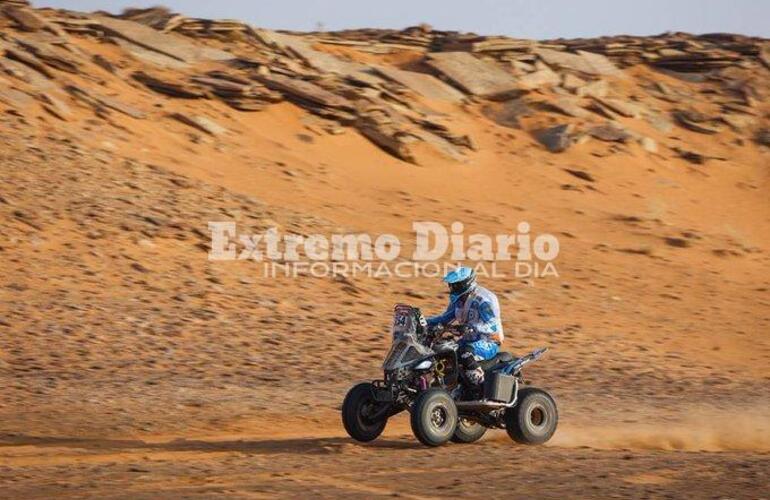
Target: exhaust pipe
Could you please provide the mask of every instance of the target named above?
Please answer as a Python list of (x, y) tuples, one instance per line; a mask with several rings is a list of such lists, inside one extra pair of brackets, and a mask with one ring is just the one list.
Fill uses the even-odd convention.
[(493, 401), (457, 401), (456, 404), (458, 410), (477, 411), (484, 411), (505, 408), (511, 405), (503, 402)]

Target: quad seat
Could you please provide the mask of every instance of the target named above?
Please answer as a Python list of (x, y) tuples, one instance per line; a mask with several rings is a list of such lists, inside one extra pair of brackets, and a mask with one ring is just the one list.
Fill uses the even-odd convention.
[(488, 371), (493, 368), (502, 363), (506, 363), (512, 361), (517, 358), (509, 352), (498, 352), (494, 357), (487, 360), (479, 361), (479, 364), (484, 371)]

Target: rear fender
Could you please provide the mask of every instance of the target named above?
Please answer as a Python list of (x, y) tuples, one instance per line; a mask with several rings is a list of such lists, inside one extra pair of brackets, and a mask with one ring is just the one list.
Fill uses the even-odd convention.
[(535, 350), (528, 354), (512, 361), (507, 364), (501, 371), (510, 375), (518, 372), (526, 365), (541, 358), (548, 350), (547, 346)]

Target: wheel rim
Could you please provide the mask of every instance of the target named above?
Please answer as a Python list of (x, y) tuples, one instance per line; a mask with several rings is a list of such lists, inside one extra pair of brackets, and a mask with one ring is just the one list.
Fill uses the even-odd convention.
[(531, 425), (536, 432), (541, 433), (545, 431), (548, 425), (549, 420), (548, 411), (543, 405), (539, 404), (535, 404), (530, 408), (529, 413), (529, 421)]
[(460, 418), (458, 422), (458, 426), (460, 426), (464, 428), (469, 429), (473, 428), (475, 426), (475, 422), (473, 422), (465, 418)]
[(542, 426), (546, 418), (543, 409), (539, 407), (535, 407), (531, 412), (530, 417), (533, 424), (537, 427)]
[(373, 408), (373, 404), (369, 401), (365, 401), (361, 406), (360, 411), (360, 416), (362, 421), (366, 424), (371, 424), (370, 416), (372, 413)]
[(433, 427), (437, 429), (441, 429), (445, 427), (447, 423), (448, 419), (448, 413), (446, 408), (442, 406), (437, 406), (432, 409), (430, 416), (430, 420)]
[(377, 406), (375, 402), (371, 400), (367, 400), (362, 403), (359, 409), (358, 416), (359, 414), (359, 420), (362, 426), (370, 428), (376, 427), (379, 423), (379, 420), (375, 420), (370, 417), (376, 412)]

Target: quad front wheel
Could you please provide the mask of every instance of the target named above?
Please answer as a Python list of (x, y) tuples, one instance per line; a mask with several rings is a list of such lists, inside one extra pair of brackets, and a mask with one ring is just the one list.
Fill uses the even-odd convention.
[(543, 444), (549, 440), (555, 432), (558, 421), (558, 412), (555, 402), (548, 392), (534, 388), (526, 388), (519, 391), (516, 405), (506, 410), (505, 417), (506, 431), (513, 440), (519, 443), (531, 445)]
[(419, 441), (428, 446), (438, 446), (447, 442), (454, 434), (458, 421), (458, 412), (454, 401), (446, 390), (439, 388), (431, 388), (421, 393), (415, 400), (411, 410), (411, 425), (414, 435)]
[(380, 436), (387, 424), (387, 415), (377, 417), (382, 414), (381, 409), (383, 403), (378, 403), (374, 397), (374, 386), (370, 383), (361, 383), (350, 389), (345, 398), (342, 407), (342, 417), (344, 428), (353, 439), (363, 442), (369, 442)]

